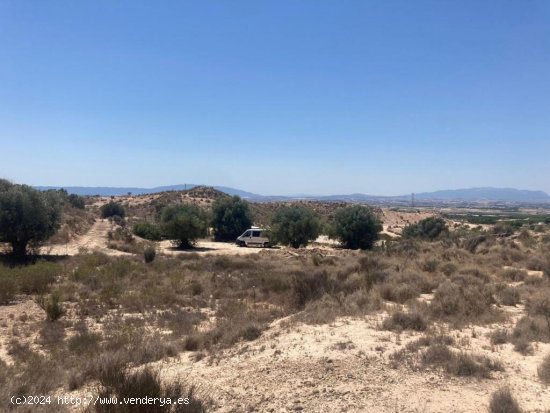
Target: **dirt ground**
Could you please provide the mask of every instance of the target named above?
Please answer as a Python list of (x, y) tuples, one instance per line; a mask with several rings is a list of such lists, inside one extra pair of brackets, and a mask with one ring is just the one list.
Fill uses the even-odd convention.
[(68, 243), (62, 244), (47, 245), (42, 248), (41, 253), (51, 255), (75, 255), (82, 251), (92, 251), (97, 250), (109, 255), (126, 255), (127, 253), (120, 251), (107, 248), (108, 236), (109, 230), (113, 229), (113, 225), (107, 219), (97, 219), (93, 225), (87, 233), (77, 237)]
[[(106, 219), (98, 219), (87, 233), (77, 237), (68, 243), (48, 245), (44, 246), (41, 250), (41, 254), (54, 255), (65, 255), (72, 256), (84, 251), (90, 252), (97, 251), (110, 255), (118, 256), (125, 255), (131, 255), (130, 253), (108, 248), (108, 232), (116, 227)], [(275, 251), (279, 249), (278, 247), (268, 249), (253, 247), (240, 247), (233, 243), (217, 242), (205, 239), (206, 240), (197, 240), (196, 247), (190, 250), (181, 250), (173, 247), (171, 241), (166, 240), (156, 243), (158, 252), (164, 255), (175, 255), (196, 253), (214, 255), (242, 255), (255, 254), (266, 250)], [(313, 243), (307, 248), (319, 248), (317, 247), (329, 248), (337, 246), (337, 241), (331, 239), (326, 236), (322, 235)], [(146, 241), (137, 237), (138, 240)]]
[[(41, 250), (41, 254), (56, 255), (75, 255), (82, 251), (99, 251), (108, 255), (122, 256), (130, 253), (108, 248), (108, 232), (115, 229), (115, 225), (106, 219), (97, 219), (88, 232), (79, 236), (67, 243), (45, 245)], [(173, 255), (195, 253), (207, 253), (213, 255), (245, 255), (257, 253), (263, 250), (262, 248), (241, 248), (232, 243), (222, 243), (204, 239), (197, 242), (195, 250), (183, 251), (173, 248), (171, 242), (167, 240), (157, 243), (158, 252), (165, 255)], [(406, 212), (383, 209), (383, 233), (393, 238), (399, 237), (402, 227), (433, 215), (431, 211)], [(336, 247), (339, 243), (322, 234), (309, 248), (324, 247)], [(108, 198), (101, 198), (96, 202), (99, 204), (108, 202)]]
[(399, 335), (377, 329), (380, 316), (361, 319), (343, 318), (330, 325), (298, 325), (286, 328), (284, 320), (279, 320), (255, 343), (242, 344), (213, 359), (206, 359), (193, 363), (187, 354), (157, 364), (166, 380), (181, 379), (198, 383), (200, 388), (216, 400), (215, 412), (290, 412), (294, 411), (321, 412), (465, 412), (486, 411), (491, 393), (502, 385), (508, 385), (526, 411), (545, 412), (550, 405), (550, 387), (545, 387), (537, 380), (536, 367), (550, 348), (550, 344), (540, 344), (534, 356), (525, 357), (514, 351), (511, 344), (491, 346), (485, 334), (491, 329), (478, 327), (451, 332), (462, 350), (471, 351), (501, 360), (507, 370), (488, 380), (466, 379), (449, 377), (442, 373), (409, 370), (405, 367), (391, 368), (388, 356), (421, 334), (408, 333)]

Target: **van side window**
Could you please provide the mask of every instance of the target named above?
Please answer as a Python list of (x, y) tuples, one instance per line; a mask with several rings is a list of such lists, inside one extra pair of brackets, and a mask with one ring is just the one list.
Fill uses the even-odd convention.
[(251, 233), (251, 231), (246, 231), (243, 235), (243, 237), (250, 237)]
[(260, 231), (252, 231), (252, 237), (260, 237)]

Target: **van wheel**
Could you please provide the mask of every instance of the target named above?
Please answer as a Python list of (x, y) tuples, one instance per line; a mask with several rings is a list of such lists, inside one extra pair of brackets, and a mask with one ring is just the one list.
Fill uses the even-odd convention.
[(242, 247), (246, 247), (246, 243), (244, 241), (240, 241), (239, 246)]
[(263, 245), (264, 248), (269, 248), (270, 246), (271, 245), (267, 242), (266, 241)]

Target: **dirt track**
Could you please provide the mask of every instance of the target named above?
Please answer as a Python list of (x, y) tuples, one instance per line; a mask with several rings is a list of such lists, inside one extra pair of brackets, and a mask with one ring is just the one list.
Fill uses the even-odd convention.
[(93, 225), (87, 233), (78, 237), (74, 240), (68, 243), (64, 244), (49, 245), (42, 248), (42, 253), (54, 255), (77, 255), (81, 250), (94, 251), (99, 251), (111, 255), (128, 255), (128, 253), (107, 248), (108, 236), (108, 232), (112, 229), (112, 224), (107, 219), (98, 219)]
[[(106, 254), (119, 256), (132, 254), (108, 248), (108, 232), (116, 227), (107, 220), (101, 219), (96, 221), (87, 233), (65, 244), (57, 244), (44, 246), (41, 251), (43, 254), (54, 255), (66, 255), (70, 256), (75, 255), (82, 251), (99, 251)], [(196, 253), (214, 255), (244, 255), (255, 254), (266, 250), (265, 248), (247, 247), (240, 247), (233, 243), (219, 242), (215, 242), (208, 240), (200, 240), (196, 243), (196, 247), (190, 250), (181, 250), (173, 247), (172, 243), (168, 239), (160, 242), (156, 243), (158, 252), (163, 255), (175, 255)], [(326, 247), (334, 246), (336, 242), (327, 238), (326, 236), (322, 236), (316, 241)], [(278, 248), (268, 249), (275, 252)], [(147, 241), (137, 237), (138, 240)]]

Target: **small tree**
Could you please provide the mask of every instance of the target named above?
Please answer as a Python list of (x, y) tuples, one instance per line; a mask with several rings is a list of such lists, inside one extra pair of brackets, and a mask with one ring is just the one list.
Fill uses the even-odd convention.
[(162, 236), (161, 230), (158, 225), (145, 221), (141, 221), (143, 222), (138, 222), (134, 225), (133, 229), (133, 233), (138, 236), (145, 239), (153, 241), (157, 241), (161, 240)]
[(279, 209), (274, 215), (272, 222), (272, 236), (275, 241), (284, 245), (289, 245), (294, 248), (305, 247), (312, 240), (318, 237), (320, 229), (320, 224), (318, 219), (314, 212), (309, 208), (298, 206), (291, 206)]
[(123, 206), (119, 203), (112, 201), (110, 201), (110, 202), (104, 205), (100, 208), (101, 217), (103, 218), (107, 218), (117, 216), (124, 218), (125, 214), (125, 211)]
[(25, 255), (29, 244), (37, 245), (46, 240), (56, 232), (59, 227), (60, 219), (60, 209), (58, 197), (34, 189), (25, 185), (6, 185), (4, 180), (0, 189), (0, 242), (7, 242), (11, 244), (14, 256), (21, 257)]
[(216, 200), (213, 205), (212, 227), (213, 227), (216, 240), (223, 241), (233, 240), (241, 234), (252, 225), (252, 221), (248, 203), (237, 196), (231, 197), (223, 197)]
[(75, 208), (81, 209), (85, 209), (85, 201), (84, 197), (74, 194), (70, 194), (67, 198), (71, 206)]
[(434, 240), (444, 234), (448, 233), (448, 228), (446, 222), (442, 218), (436, 217), (429, 217), (422, 220), (415, 224), (411, 224), (404, 228), (402, 233), (403, 237), (410, 238), (422, 238), (430, 240)]
[(176, 245), (181, 248), (191, 248), (198, 238), (206, 236), (207, 232), (207, 219), (206, 215), (201, 209), (194, 205), (173, 205), (165, 208), (162, 213), (161, 218), (161, 226), (163, 235), (173, 240)]
[(342, 243), (344, 247), (351, 249), (371, 249), (378, 237), (379, 233), (382, 229), (382, 225), (379, 219), (371, 208), (359, 205), (355, 205), (340, 209), (336, 212), (331, 235)]

